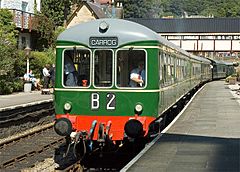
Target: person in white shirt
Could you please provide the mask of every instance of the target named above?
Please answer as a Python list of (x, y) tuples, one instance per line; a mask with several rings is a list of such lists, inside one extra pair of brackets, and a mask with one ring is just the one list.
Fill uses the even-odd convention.
[(43, 79), (44, 81), (43, 88), (47, 89), (45, 88), (49, 88), (50, 74), (49, 73), (50, 65), (48, 64), (47, 63), (43, 69)]
[(141, 60), (138, 64), (138, 67), (132, 70), (130, 74), (130, 83), (129, 83), (131, 87), (142, 87), (144, 86), (145, 78), (144, 62), (142, 61)]

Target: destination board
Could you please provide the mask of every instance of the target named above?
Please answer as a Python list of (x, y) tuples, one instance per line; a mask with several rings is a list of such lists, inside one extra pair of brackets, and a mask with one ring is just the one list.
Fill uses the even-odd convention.
[(118, 46), (118, 38), (116, 37), (90, 37), (89, 40), (89, 45), (93, 47), (114, 47)]

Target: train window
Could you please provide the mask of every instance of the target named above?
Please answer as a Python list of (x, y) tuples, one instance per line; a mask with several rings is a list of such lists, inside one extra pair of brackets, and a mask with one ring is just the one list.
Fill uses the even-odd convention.
[(163, 76), (162, 78), (163, 72), (163, 57), (162, 52), (159, 52), (159, 64), (160, 62), (159, 67), (159, 78), (161, 84), (162, 82)]
[(161, 62), (162, 76), (162, 81), (161, 86), (164, 86), (167, 80), (167, 58), (166, 54), (163, 54), (161, 58)]
[(113, 56), (113, 52), (110, 50), (96, 50), (94, 54), (94, 85), (97, 87), (111, 87), (113, 82), (112, 81), (112, 74)]
[[(146, 82), (145, 74), (146, 64), (146, 54), (144, 50), (135, 50), (129, 49), (131, 50), (119, 50), (117, 53), (117, 86), (120, 87), (144, 87)], [(140, 81), (141, 79), (141, 83), (137, 83), (137, 81)]]
[(175, 66), (175, 58), (174, 58), (167, 54), (168, 55), (165, 55), (166, 60), (166, 64), (164, 64), (163, 73), (164, 82), (164, 86), (167, 86), (173, 83), (174, 83), (174, 79), (176, 71)]
[(90, 83), (89, 84), (90, 76), (90, 52), (89, 50), (77, 49), (79, 50), (74, 49), (72, 50), (65, 50), (64, 55), (64, 72), (63, 76), (64, 80), (64, 85), (67, 86), (74, 87), (78, 86), (83, 87), (88, 87)]

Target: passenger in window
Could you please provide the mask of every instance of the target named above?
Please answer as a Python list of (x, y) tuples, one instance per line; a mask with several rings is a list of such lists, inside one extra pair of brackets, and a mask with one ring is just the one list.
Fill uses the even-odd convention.
[(71, 58), (70, 57), (66, 55), (65, 57), (64, 66), (64, 71), (65, 85), (68, 86), (78, 86), (78, 73), (75, 68), (74, 64)]
[(145, 76), (144, 63), (145, 62), (141, 61), (138, 63), (138, 67), (132, 70), (130, 74), (130, 83), (129, 83), (131, 87), (143, 87), (145, 82)]

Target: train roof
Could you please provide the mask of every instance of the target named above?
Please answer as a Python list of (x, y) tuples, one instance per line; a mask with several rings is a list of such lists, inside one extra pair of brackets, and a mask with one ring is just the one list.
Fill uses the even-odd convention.
[(227, 65), (226, 62), (219, 60), (213, 59), (207, 58), (214, 63), (218, 64), (222, 64)]
[[(79, 24), (70, 28), (66, 30), (60, 34), (57, 40), (60, 41), (65, 41), (78, 42), (87, 45), (89, 44), (89, 36), (104, 37), (108, 37), (117, 36), (119, 45), (123, 45), (127, 43), (133, 42), (150, 40), (154, 40), (158, 41), (163, 44), (178, 50), (179, 51), (186, 54), (186, 51), (183, 50), (174, 44), (170, 42), (152, 30), (146, 27), (135, 22), (130, 21), (121, 19), (112, 19), (106, 18), (104, 19), (99, 19)], [(108, 30), (104, 33), (101, 33), (99, 29), (100, 24), (104, 22), (106, 22), (109, 26)]]
[[(114, 37), (114, 36), (118, 38), (118, 44), (119, 46), (132, 42), (145, 41), (149, 40), (150, 41), (157, 41), (163, 44), (176, 50), (181, 53), (186, 55), (193, 59), (202, 61), (206, 61), (206, 60), (200, 57), (195, 56), (189, 53), (162, 37), (158, 34), (152, 30), (146, 27), (135, 22), (130, 21), (121, 19), (112, 19), (106, 18), (104, 19), (99, 19), (88, 22), (83, 23), (72, 27), (66, 30), (60, 34), (57, 40), (60, 41), (64, 41), (77, 42), (89, 46), (89, 38), (92, 37)], [(100, 25), (103, 23), (107, 24), (108, 29), (104, 32), (101, 32), (100, 27)]]
[(190, 57), (199, 61), (203, 61), (202, 62), (210, 64), (212, 62), (210, 60), (204, 57), (199, 56), (191, 55), (193, 57)]
[[(162, 38), (160, 38), (158, 34), (150, 29), (142, 25), (130, 21), (119, 19), (110, 19), (104, 18), (106, 19), (99, 19), (92, 21), (79, 24), (70, 28), (66, 30), (60, 34), (57, 40), (66, 41), (78, 42), (87, 45), (89, 44), (89, 36), (104, 37), (110, 37), (117, 36), (119, 45), (123, 45), (127, 43), (138, 41), (155, 40), (159, 40), (163, 42), (167, 41)], [(106, 32), (102, 33), (101, 33), (99, 28), (101, 23), (105, 23), (104, 22), (108, 24), (108, 28)]]
[(231, 66), (235, 63), (232, 62), (225, 62), (226, 65)]

